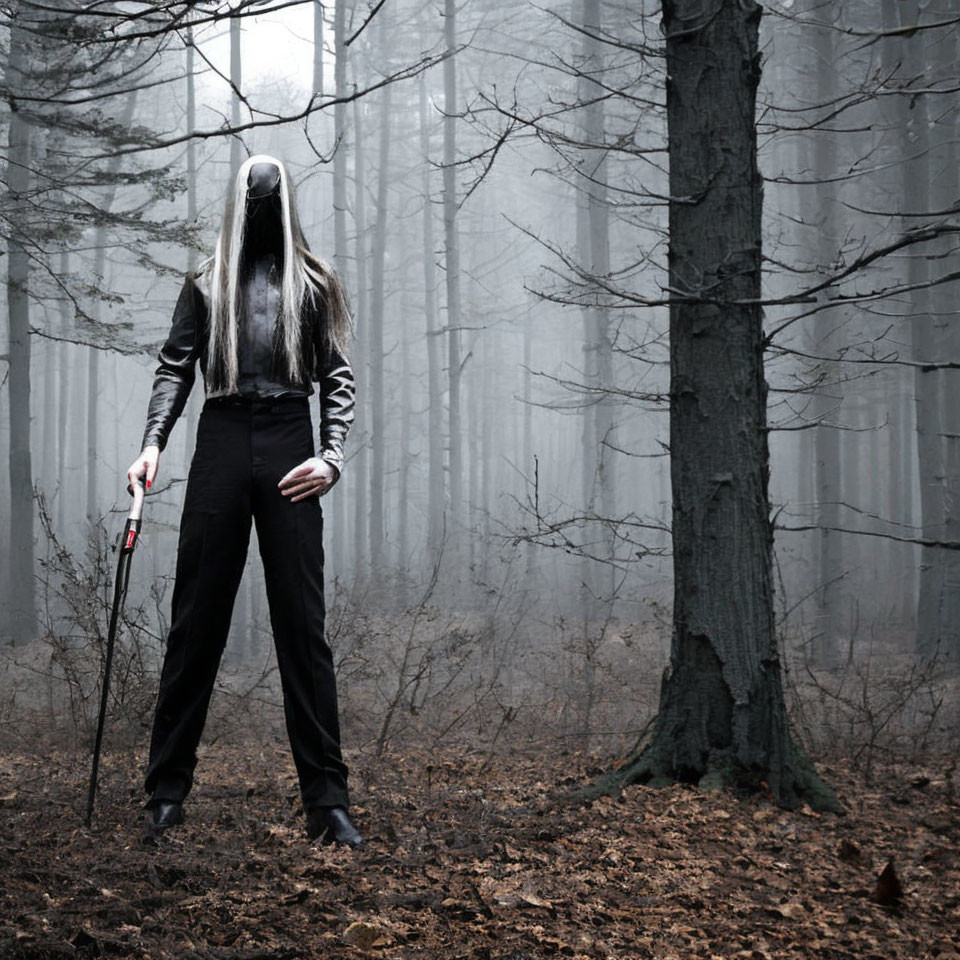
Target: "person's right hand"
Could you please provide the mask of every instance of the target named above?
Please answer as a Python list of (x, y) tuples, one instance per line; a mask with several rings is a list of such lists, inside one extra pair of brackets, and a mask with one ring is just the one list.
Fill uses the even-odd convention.
[(157, 474), (160, 451), (157, 445), (146, 446), (127, 471), (128, 485), (128, 494), (133, 495), (133, 484), (137, 483), (140, 477), (145, 476), (146, 480), (145, 489), (149, 489)]

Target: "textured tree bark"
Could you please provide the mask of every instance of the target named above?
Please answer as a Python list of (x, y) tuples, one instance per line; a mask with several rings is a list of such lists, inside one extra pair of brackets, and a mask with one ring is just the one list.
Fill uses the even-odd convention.
[[(7, 241), (7, 300), (9, 335), (7, 355), (10, 435), (8, 464), (10, 485), (9, 588), (7, 629), (15, 642), (27, 642), (36, 635), (37, 624), (35, 607), (32, 468), (30, 442), (30, 372), (31, 354), (29, 304), (29, 255), (13, 228)], [(13, 19), (10, 29), (6, 85), (11, 94), (11, 108), (8, 125), (6, 184), (11, 222), (23, 222), (16, 218), (16, 210), (30, 188), (30, 142), (29, 127), (14, 104), (16, 92), (26, 88), (26, 36)]]
[(659, 714), (650, 746), (614, 777), (620, 782), (696, 782), (704, 786), (736, 785), (754, 789), (767, 785), (779, 804), (792, 807), (805, 800), (818, 807), (836, 807), (836, 801), (792, 742), (785, 710), (773, 610), (772, 535), (768, 501), (768, 446), (760, 296), (762, 184), (756, 161), (755, 94), (760, 72), (757, 32), (762, 8), (749, 0), (723, 0), (706, 8), (697, 0), (663, 0), (663, 20), (667, 49), (667, 103), (670, 174), (669, 258), (671, 365), (671, 470), (673, 486), (674, 624), (670, 665), (662, 684)]

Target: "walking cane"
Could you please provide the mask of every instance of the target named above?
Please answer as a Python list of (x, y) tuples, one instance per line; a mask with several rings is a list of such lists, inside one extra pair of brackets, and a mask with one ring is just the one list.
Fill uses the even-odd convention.
[(114, 597), (109, 626), (98, 722), (94, 748), (85, 823), (88, 828), (92, 819), (97, 783), (101, 747), (108, 701), (110, 676), (119, 614), (122, 608), (127, 589), (131, 560), (141, 526), (141, 519), (145, 493), (145, 478), (141, 476), (133, 488), (133, 502), (127, 518), (121, 543), (114, 589)]

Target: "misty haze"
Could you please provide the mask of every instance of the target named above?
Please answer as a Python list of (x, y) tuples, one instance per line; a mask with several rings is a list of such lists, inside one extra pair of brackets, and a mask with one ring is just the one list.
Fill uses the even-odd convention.
[[(959, 956), (956, 769), (960, 718), (960, 219), (960, 8), (954, 0), (714, 0), (511, 2), (504, 0), (247, 0), (167, 3), (12, 0), (0, 8), (3, 276), (0, 390), (0, 814), (21, 825), (0, 830), (24, 886), (0, 906), (0, 957), (118, 954), (141, 957), (426, 957)], [(181, 529), (210, 379), (199, 370), (162, 446), (133, 550), (127, 468), (139, 456), (154, 384), (185, 280), (196, 277), (208, 308), (214, 251), (238, 169), (253, 155), (281, 158), (309, 249), (342, 284), (351, 323), (344, 353), (356, 394), (342, 450), (324, 448), (329, 381), (313, 382), (309, 402), (316, 457), (334, 465), (321, 496), (324, 616), (353, 801), (366, 841), (356, 861), (377, 874), (375, 908), (346, 858), (325, 878), (296, 872), (306, 814), (287, 740), (296, 741), (290, 682), (282, 683), (264, 563), (272, 551), (252, 530), (182, 826), (139, 850), (144, 784), (173, 606)], [(780, 909), (810, 899), (831, 933), (777, 935), (704, 893), (701, 908), (669, 899), (694, 875), (669, 880), (646, 832), (666, 811), (692, 832), (729, 813), (741, 829), (675, 839), (717, 870), (743, 853)], [(277, 920), (270, 941), (253, 923), (212, 919), (192, 941), (137, 890), (186, 888), (216, 848), (209, 896), (224, 896), (230, 868), (267, 858), (295, 913), (325, 889), (330, 940), (301, 941), (304, 918)], [(24, 919), (56, 885), (40, 866), (68, 833), (77, 876), (97, 861), (98, 836), (110, 836), (129, 915), (76, 906), (43, 926)], [(92, 753), (102, 765), (93, 824), (82, 828)], [(411, 899), (435, 852), (444, 896)], [(696, 934), (673, 930), (672, 908), (709, 912)], [(801, 846), (820, 872), (800, 883), (784, 865)], [(843, 928), (852, 890), (865, 901), (862, 932)], [(302, 599), (289, 582), (273, 588), (287, 609)], [(115, 581), (128, 560), (130, 582), (116, 607)], [(891, 933), (888, 908), (914, 904)], [(597, 845), (564, 858), (578, 835)], [(795, 816), (798, 833), (766, 834)], [(59, 879), (62, 896), (89, 881)]]

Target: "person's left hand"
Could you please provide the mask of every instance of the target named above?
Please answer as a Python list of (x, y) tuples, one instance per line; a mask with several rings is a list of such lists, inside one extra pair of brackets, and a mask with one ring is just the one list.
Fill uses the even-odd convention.
[(331, 488), (338, 478), (337, 469), (326, 460), (316, 457), (311, 457), (289, 471), (278, 483), (281, 492), (293, 502), (315, 495), (321, 496)]

